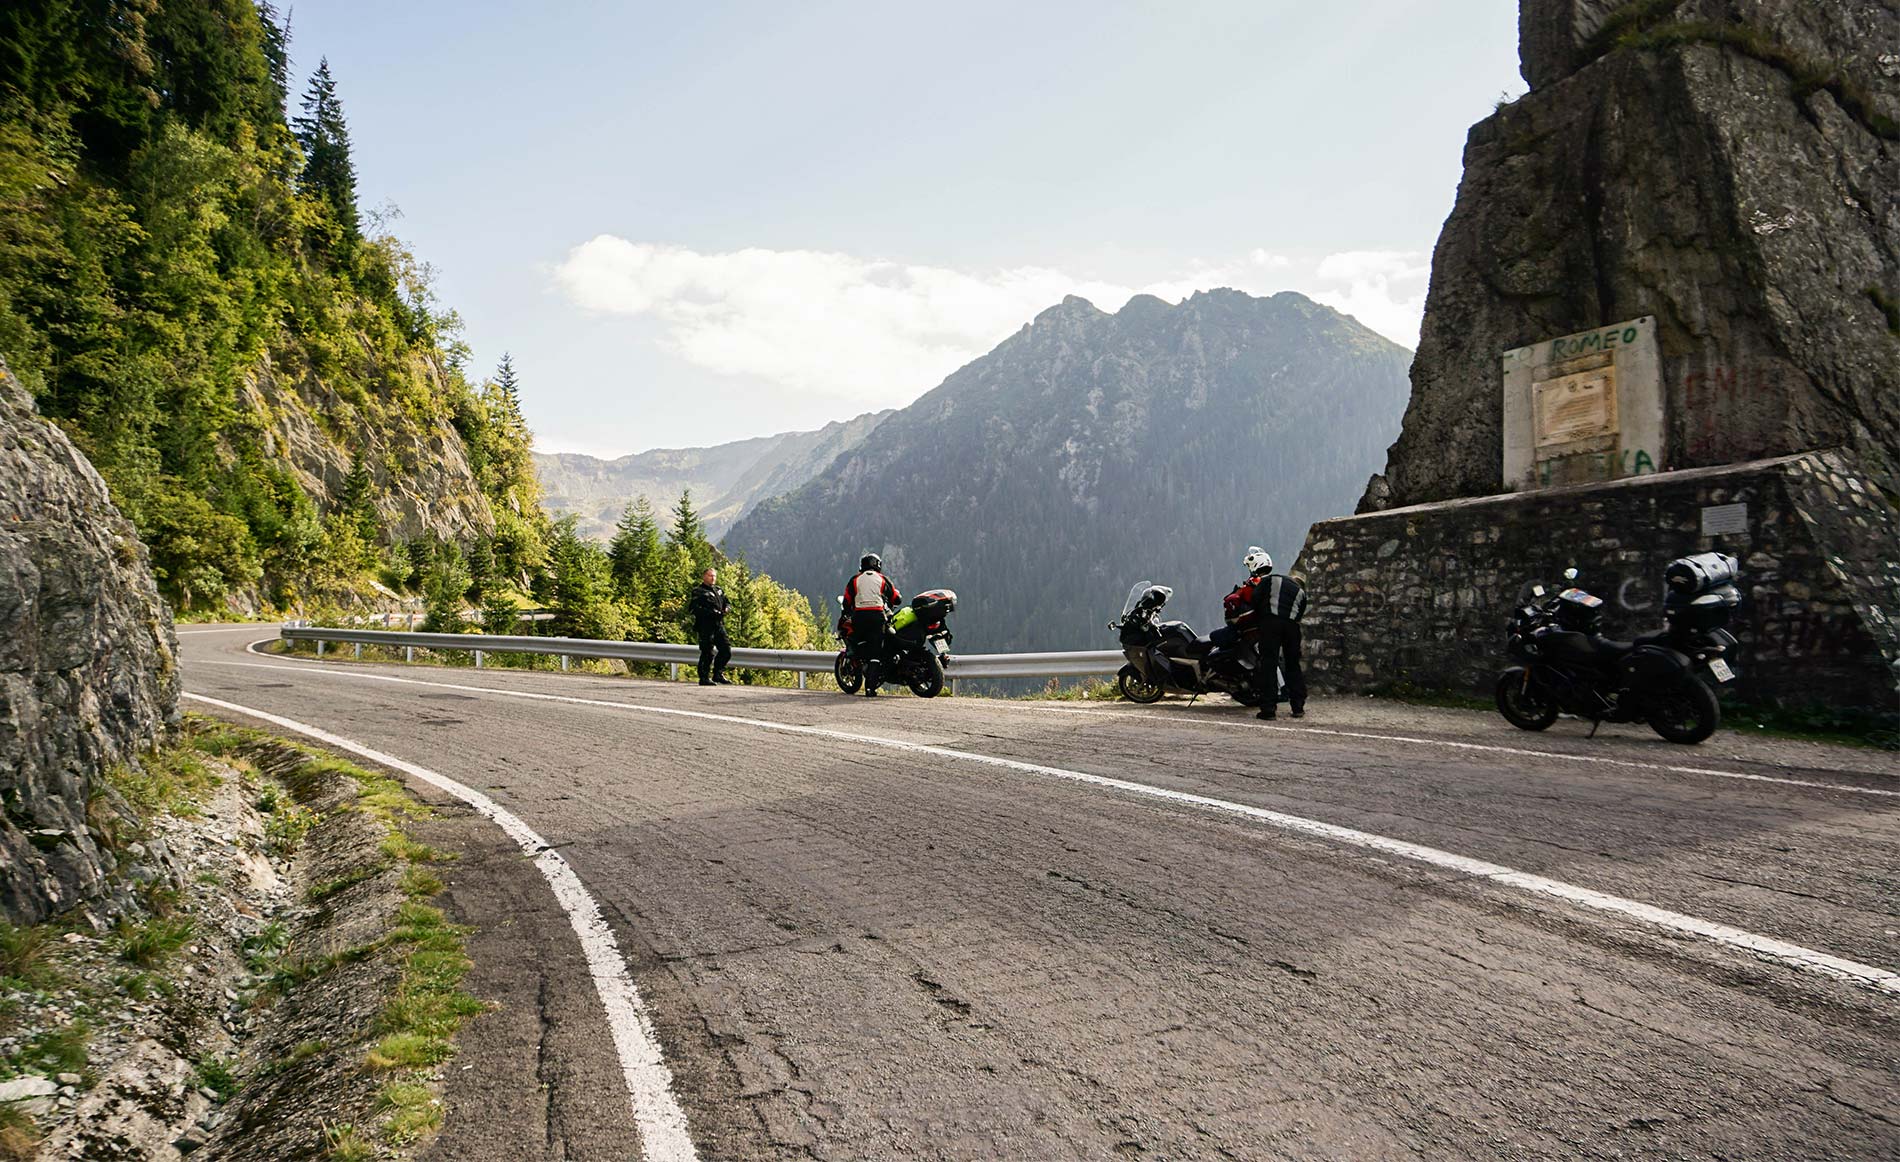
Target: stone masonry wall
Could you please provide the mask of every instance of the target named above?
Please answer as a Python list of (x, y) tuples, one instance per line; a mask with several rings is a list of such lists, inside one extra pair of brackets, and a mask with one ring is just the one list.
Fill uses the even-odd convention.
[(157, 595), (144, 545), (113, 505), (104, 482), (59, 428), (39, 417), (29, 396), (0, 361), (0, 919), (31, 924), (105, 895), (115, 859), (97, 841), (89, 813), (110, 764), (132, 761), (158, 741), (177, 711), (176, 647), (170, 617)]
[[(1831, 451), (1591, 485), (1434, 503), (1326, 521), (1312, 526), (1297, 566), (1312, 599), (1306, 629), (1309, 680), (1318, 691), (1367, 691), (1399, 683), (1485, 695), (1505, 664), (1502, 627), (1533, 582), (1556, 583), (1567, 566), (1578, 566), (1583, 585), (1608, 603), (1605, 632), (1617, 637), (1661, 627), (1662, 569), (1675, 557), (1716, 548), (1741, 560), (1745, 599), (1729, 629), (1741, 639), (1735, 695), (1748, 701), (1823, 702), (1900, 713), (1900, 508), (1849, 454)], [(1747, 532), (1714, 538), (1701, 536), (1701, 508), (1738, 502), (1748, 505)]]

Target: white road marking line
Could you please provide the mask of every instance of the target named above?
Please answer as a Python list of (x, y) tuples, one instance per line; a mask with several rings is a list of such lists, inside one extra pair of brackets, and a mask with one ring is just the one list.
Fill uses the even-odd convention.
[[(1900, 798), (1900, 791), (1839, 785), (1810, 780), (1612, 758), (1604, 756), (1533, 750), (1506, 746), (1308, 726), (1300, 727), (1272, 725), (1257, 720), (1244, 722), (1202, 718), (1192, 720), (1170, 719), (1166, 720), (1232, 729), (1259, 730), (1434, 746), (1443, 748), (1604, 765), (1646, 771), (1653, 771), (1818, 788), (1855, 794)], [(1034, 712), (1123, 717), (1133, 719), (1164, 719), (1166, 712), (1101, 710), (1025, 705), (1020, 708)], [(1841, 774), (1881, 776), (1881, 772), (1845, 770)]]
[[(1258, 721), (1229, 721), (1224, 719), (1171, 717), (1168, 711), (1047, 706), (993, 699), (994, 707), (1036, 713), (1055, 713), (1087, 716), (1166, 720), (1181, 725), (1272, 731), (1290, 734), (1318, 734), (1336, 737), (1399, 743), (1600, 765), (1649, 772), (1662, 772), (1811, 788), (1876, 797), (1900, 798), (1900, 791), (1843, 785), (1810, 780), (1613, 758), (1605, 756), (1557, 752), (1411, 736), (1352, 731), (1324, 727), (1271, 725)], [(1845, 769), (1838, 774), (1891, 777), (1877, 771)], [(247, 644), (246, 652), (261, 657), (273, 656), (255, 648), (275, 638)], [(316, 659), (294, 659), (304, 665), (319, 664)]]
[(1162, 788), (1132, 781), (927, 744), (821, 728), (691, 710), (461, 684), (433, 682), (372, 673), (232, 661), (225, 666), (312, 672), (332, 677), (393, 683), (717, 722), (868, 745), (1050, 777), (1257, 820), (1282, 829), (1403, 858), (1603, 912), (1634, 919), (1670, 931), (1695, 936), (1808, 971), (1900, 995), (1900, 974), (1685, 914), (1427, 846), (1237, 802)]
[(313, 726), (234, 703), (187, 692), (184, 697), (270, 723), (410, 775), (454, 795), (500, 826), (533, 860), (547, 880), (580, 941), (596, 990), (605, 1008), (640, 1139), (643, 1158), (651, 1162), (692, 1162), (697, 1157), (683, 1111), (672, 1091), (672, 1077), (649, 1016), (598, 905), (566, 860), (526, 823), (482, 793), (445, 776)]

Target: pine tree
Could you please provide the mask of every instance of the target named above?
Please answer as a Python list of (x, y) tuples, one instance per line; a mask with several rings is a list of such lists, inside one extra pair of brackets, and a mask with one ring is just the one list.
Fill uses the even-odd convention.
[(692, 503), (690, 489), (685, 489), (672, 511), (673, 519), (670, 540), (672, 544), (685, 548), (697, 557), (697, 550), (702, 546), (708, 546), (704, 525)]
[(653, 591), (652, 574), (664, 547), (656, 517), (648, 500), (641, 496), (625, 509), (608, 549), (615, 589), (621, 598), (636, 601)]
[(335, 84), (325, 57), (321, 60), (303, 99), (303, 114), (292, 121), (306, 158), (298, 183), (300, 189), (325, 201), (346, 240), (360, 238), (355, 189), (356, 182), (347, 129)]
[(495, 380), (512, 418), (519, 420), (521, 414), (518, 378), (509, 352), (503, 352)]

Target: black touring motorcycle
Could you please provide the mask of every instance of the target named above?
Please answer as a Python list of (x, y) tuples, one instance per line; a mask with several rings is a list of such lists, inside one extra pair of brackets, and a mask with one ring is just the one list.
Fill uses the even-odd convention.
[(1248, 644), (1218, 645), (1210, 637), (1199, 637), (1184, 620), (1158, 621), (1158, 612), (1172, 595), (1170, 587), (1141, 582), (1130, 591), (1120, 618), (1108, 626), (1119, 631), (1121, 645), (1130, 662), (1118, 672), (1118, 686), (1122, 696), (1136, 703), (1154, 703), (1170, 690), (1196, 695), (1218, 691), (1228, 693), (1246, 707), (1259, 704), (1253, 675), (1257, 652)]
[[(880, 683), (905, 683), (918, 697), (935, 697), (945, 684), (944, 664), (950, 660), (949, 647), (953, 637), (946, 624), (947, 615), (956, 609), (956, 594), (947, 588), (918, 593), (891, 621), (880, 650)], [(862, 689), (864, 678), (862, 661), (851, 654), (851, 623), (848, 611), (839, 615), (838, 632), (843, 644), (834, 662), (834, 674), (841, 691), (854, 695)]]
[(1602, 722), (1647, 722), (1664, 740), (1691, 745), (1710, 737), (1722, 717), (1716, 689), (1736, 677), (1727, 659), (1738, 643), (1724, 628), (1740, 599), (1736, 559), (1719, 553), (1705, 553), (1672, 561), (1665, 571), (1664, 628), (1623, 642), (1600, 636), (1603, 600), (1575, 586), (1577, 569), (1567, 569), (1564, 576), (1572, 585), (1548, 599), (1541, 584), (1531, 590), (1532, 601), (1514, 611), (1507, 627), (1509, 654), (1523, 664), (1506, 669), (1496, 681), (1496, 704), (1503, 717), (1522, 730), (1542, 731), (1564, 713), (1593, 721), (1592, 734)]

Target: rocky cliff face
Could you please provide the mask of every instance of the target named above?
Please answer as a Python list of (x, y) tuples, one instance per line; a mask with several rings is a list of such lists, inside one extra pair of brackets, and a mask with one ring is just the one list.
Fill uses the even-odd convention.
[(154, 745), (176, 712), (175, 644), (169, 614), (160, 603), (143, 545), (114, 507), (102, 479), (59, 429), (40, 418), (26, 392), (0, 362), (0, 914), (19, 924), (36, 922), (100, 894), (113, 863), (88, 827), (88, 809), (106, 768)]
[(1177, 305), (1138, 295), (1112, 315), (1072, 296), (878, 426), (874, 434), (801, 489), (759, 506), (727, 535), (724, 547), (812, 597), (832, 599), (864, 550), (880, 551), (903, 592), (948, 585), (958, 591), (957, 646), (969, 652), (1097, 648), (1115, 640), (1104, 628), (1136, 581), (1153, 580), (1177, 590), (1169, 612), (1211, 630), (1250, 542), (1290, 561), (1309, 522), (1344, 511), (1396, 427), (1407, 352), (1347, 317), (1291, 292), (1264, 299), (1224, 290), (1198, 293)]
[(1667, 416), (1666, 447), (1652, 458), (1667, 468), (1716, 465), (1832, 446), (1850, 446), (1887, 480), (1900, 460), (1900, 5), (1888, 0), (1522, 0), (1520, 27), (1522, 70), (1533, 91), (1470, 130), (1458, 200), (1438, 242), (1410, 405), (1383, 480), (1375, 477), (1361, 511), (1501, 491), (1500, 354), (1520, 345), (1649, 314), (1657, 318)]
[[(370, 496), (386, 536), (394, 540), (429, 538), (462, 542), (494, 532), (494, 516), (471, 467), (465, 443), (443, 412), (404, 415), (399, 422), (347, 401), (314, 373), (292, 374), (267, 357), (243, 385), (241, 401), (251, 409), (263, 431), (264, 455), (283, 459), (306, 494), (325, 512), (333, 509), (344, 495), (350, 471), (360, 462), (371, 476)], [(415, 372), (426, 384), (429, 399), (449, 398), (441, 369), (426, 357), (417, 357)]]
[(704, 448), (657, 449), (608, 460), (574, 453), (535, 454), (534, 460), (546, 507), (557, 516), (575, 514), (580, 533), (599, 539), (609, 539), (627, 504), (642, 496), (662, 515), (687, 488), (714, 541), (761, 502), (792, 491), (818, 475), (840, 455), (856, 447), (891, 411), (885, 410), (829, 424), (815, 431), (784, 433)]

